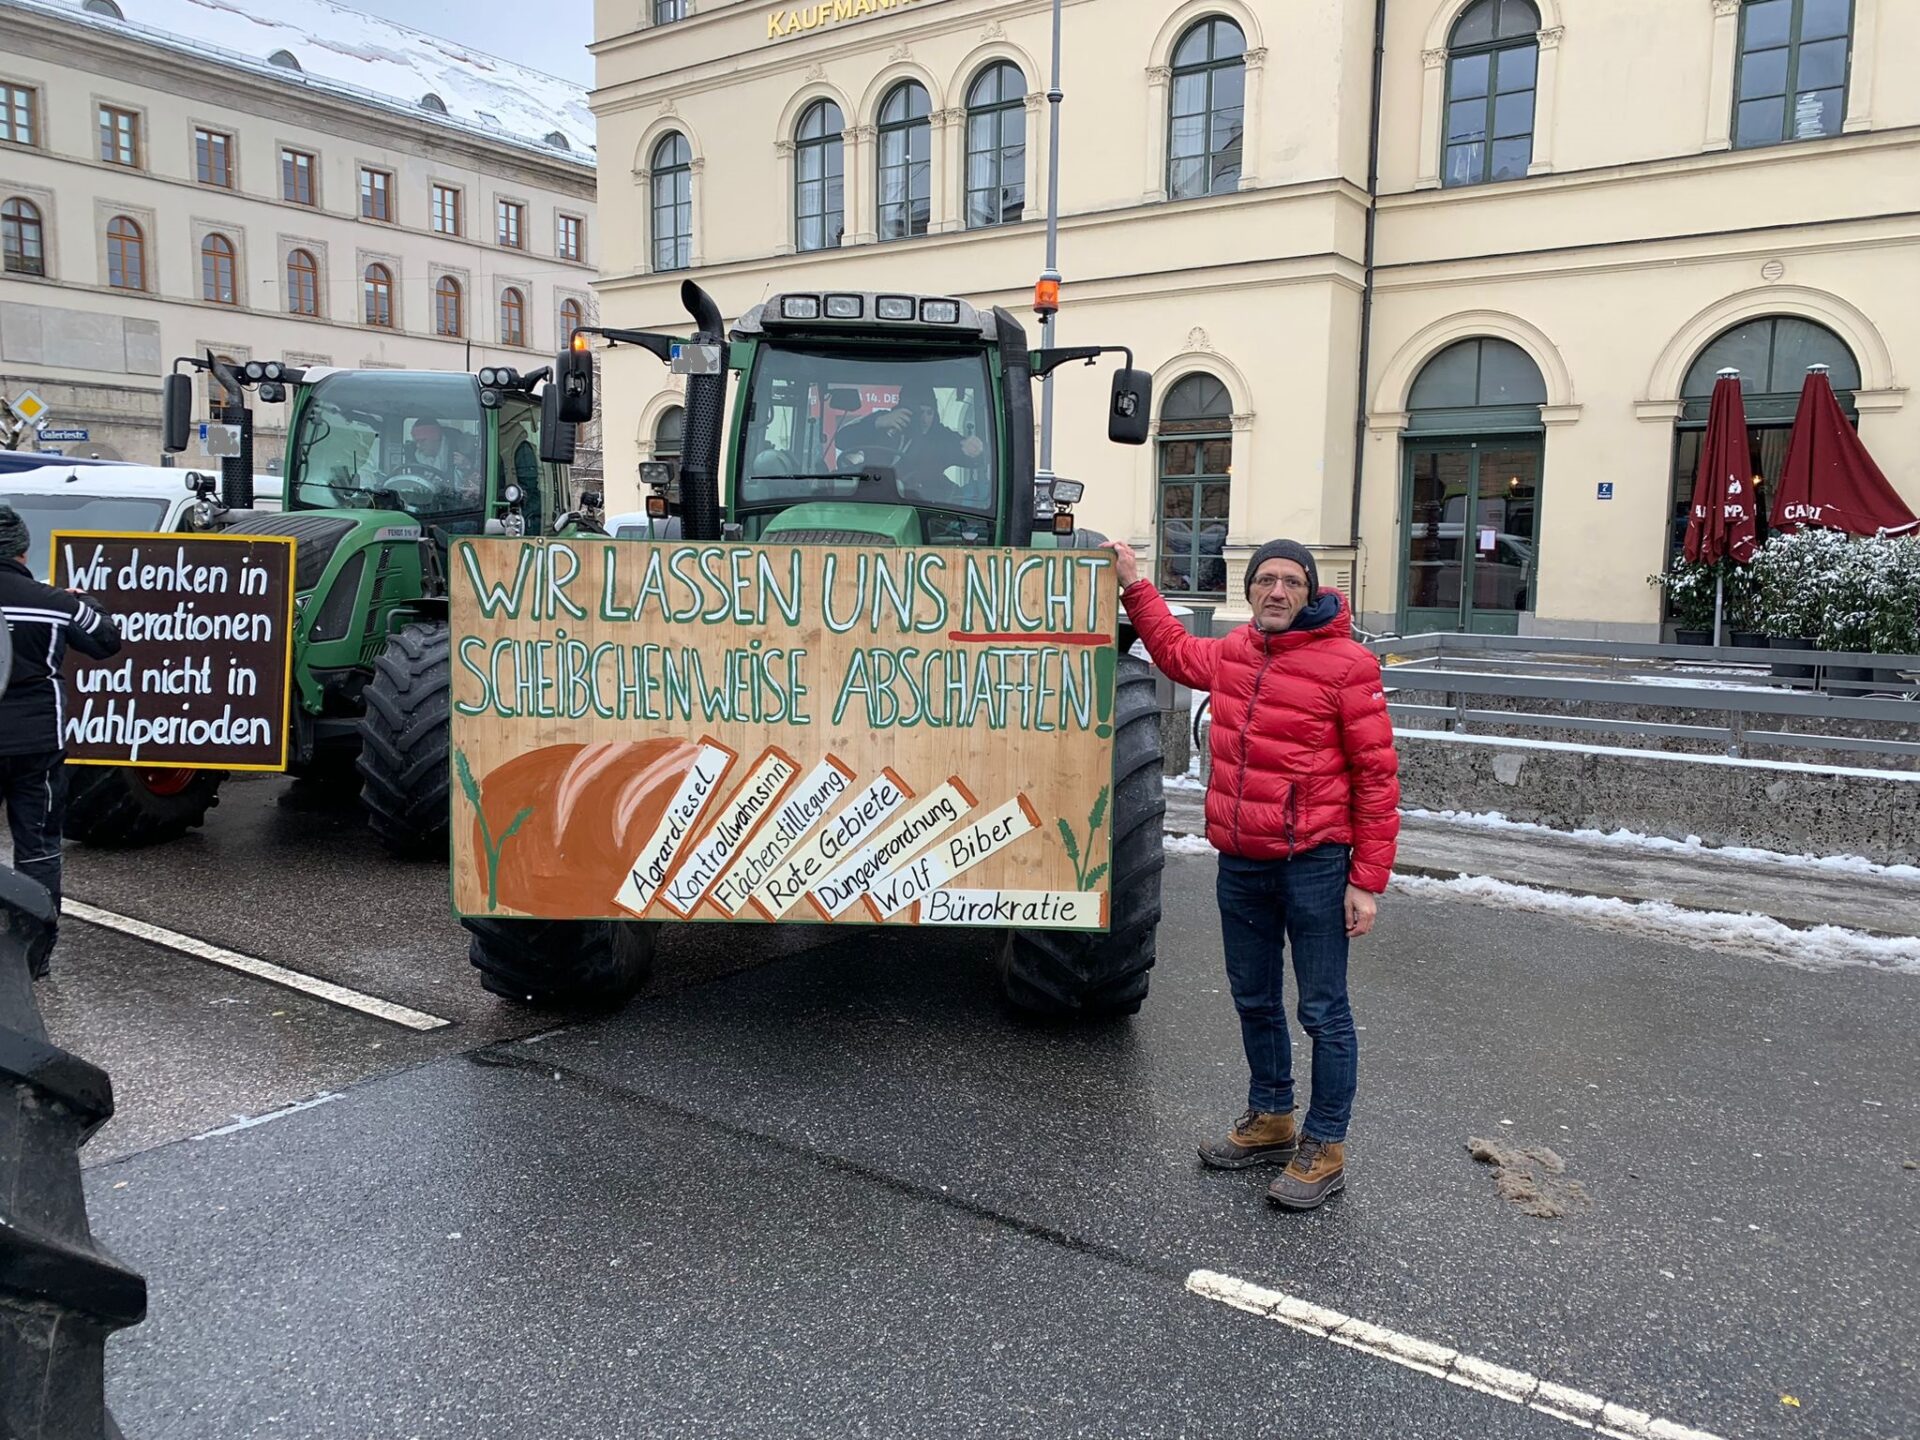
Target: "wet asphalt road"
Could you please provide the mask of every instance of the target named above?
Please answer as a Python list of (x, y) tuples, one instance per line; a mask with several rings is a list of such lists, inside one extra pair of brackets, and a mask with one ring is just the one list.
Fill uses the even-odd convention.
[[(1155, 992), (1136, 1020), (1071, 1031), (1020, 1024), (998, 1007), (984, 943), (963, 935), (881, 944), (806, 930), (743, 939), (709, 927), (673, 933), (653, 988), (615, 1018), (567, 1024), (500, 1005), (472, 982), (439, 867), (394, 865), (344, 812), (266, 780), (233, 787), (206, 832), (158, 852), (71, 855), (73, 898), (411, 1005), (454, 1023), (420, 1035), (109, 930), (71, 922), (42, 1001), (56, 1039), (111, 1068), (121, 1111), (86, 1153), (96, 1232), (150, 1279), (151, 1317), (110, 1344), (110, 1394), (129, 1436), (1154, 1435), (1552, 1436), (1574, 1427), (1187, 1294), (1183, 1278), (1205, 1266), (1722, 1436), (1898, 1437), (1920, 1432), (1920, 1176), (1919, 977), (1862, 970), (1813, 972), (1469, 904), (1391, 897), (1355, 964), (1363, 1063), (1348, 1192), (1311, 1217), (1270, 1212), (1260, 1176), (1201, 1172), (1191, 1145), (1238, 1109), (1244, 1083), (1211, 910), (1212, 860), (1173, 856)], [(1563, 1220), (1530, 1219), (1500, 1199), (1463, 1145), (1474, 1134), (1554, 1147), (1593, 1203)], [(245, 1129), (226, 1126), (325, 1093), (338, 1097)]]

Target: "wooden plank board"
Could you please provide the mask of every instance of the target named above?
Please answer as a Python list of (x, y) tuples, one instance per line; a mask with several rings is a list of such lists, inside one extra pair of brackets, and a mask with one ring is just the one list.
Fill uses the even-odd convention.
[(453, 904), (461, 915), (917, 925), (932, 891), (965, 885), (966, 904), (937, 906), (938, 924), (1005, 924), (991, 895), (1018, 893), (1018, 912), (1067, 929), (1107, 925), (1117, 589), (1105, 551), (852, 547), (459, 537), (450, 555), (453, 664)]

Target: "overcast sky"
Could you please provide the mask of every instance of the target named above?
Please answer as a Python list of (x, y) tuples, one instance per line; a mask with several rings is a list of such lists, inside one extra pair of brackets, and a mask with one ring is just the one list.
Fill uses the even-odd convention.
[(550, 0), (530, 4), (525, 0), (342, 0), (353, 9), (384, 17), (568, 79), (590, 89), (593, 83), (593, 63), (585, 48), (592, 38), (592, 6), (589, 0)]

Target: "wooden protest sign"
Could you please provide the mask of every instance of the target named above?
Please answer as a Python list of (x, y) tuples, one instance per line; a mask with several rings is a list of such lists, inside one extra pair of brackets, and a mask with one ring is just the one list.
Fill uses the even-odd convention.
[(453, 665), (453, 900), (459, 914), (701, 921), (926, 924), (1105, 930), (1108, 919), (1117, 594), (1104, 551), (851, 547), (456, 537), (450, 558)]
[(286, 770), (294, 604), (294, 541), (288, 537), (73, 531), (52, 534), (51, 584), (78, 591), (118, 620), (123, 643), (119, 653), (103, 661), (69, 653), (65, 672), (68, 703), (61, 727), (68, 760), (76, 763), (260, 771)]

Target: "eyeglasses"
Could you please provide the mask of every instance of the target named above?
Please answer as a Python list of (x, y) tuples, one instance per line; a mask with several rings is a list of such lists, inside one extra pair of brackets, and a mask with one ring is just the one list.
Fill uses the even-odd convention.
[(1303, 577), (1289, 575), (1277, 578), (1270, 575), (1257, 576), (1252, 582), (1251, 587), (1254, 591), (1270, 591), (1278, 584), (1282, 584), (1291, 591), (1304, 592), (1306, 583)]

